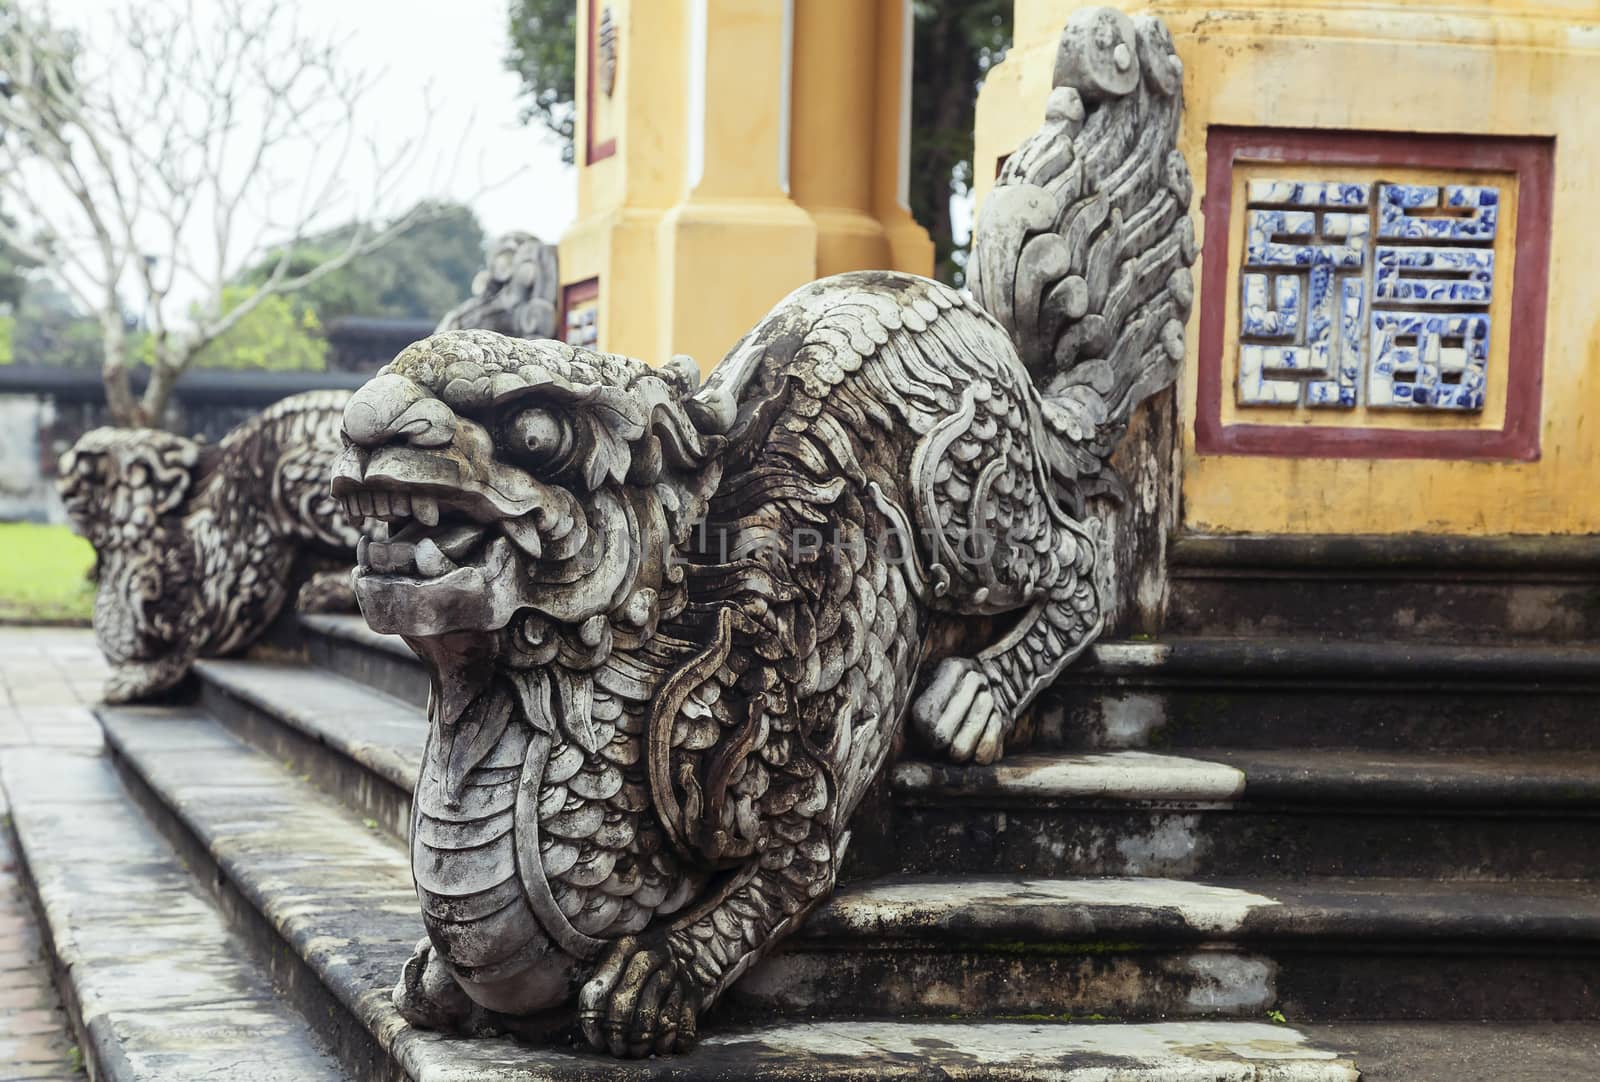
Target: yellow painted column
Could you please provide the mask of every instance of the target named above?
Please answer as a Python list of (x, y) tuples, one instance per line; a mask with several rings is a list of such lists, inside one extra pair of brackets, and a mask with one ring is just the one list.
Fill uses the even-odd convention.
[[(1196, 181), (1196, 230), (1216, 225), (1195, 271), (1199, 288), (1179, 397), (1182, 425), (1182, 528), (1189, 533), (1553, 535), (1600, 532), (1600, 503), (1585, 497), (1600, 462), (1600, 428), (1591, 415), (1600, 399), (1600, 254), (1587, 219), (1600, 198), (1600, 128), (1592, 120), (1600, 96), (1600, 14), (1591, 0), (1168, 0), (1154, 3), (1111, 3), (1165, 20), (1185, 64), (1186, 113), (1181, 144)], [(1251, 178), (1369, 183), (1373, 252), (1386, 243), (1378, 231), (1382, 185), (1489, 185), (1502, 195), (1495, 259), (1486, 395), (1480, 410), (1400, 409), (1374, 393), (1364, 374), (1360, 401), (1347, 411), (1257, 403), (1240, 389), (1242, 252)], [(1061, 26), (1081, 0), (1016, 0), (1014, 50), (988, 77), (978, 103), (975, 174), (981, 202), (999, 161), (1033, 130), (1048, 93)], [(1229, 146), (1225, 170), (1212, 170), (1207, 146)], [(1369, 310), (1385, 306), (1369, 278)], [(1208, 397), (1201, 374), (1221, 367)]]
[(788, 79), (791, 69), (792, 5), (772, 0), (690, 0), (687, 147), (684, 198), (662, 218), (659, 244), (664, 318), (655, 354), (687, 353), (708, 370), (781, 297), (816, 276), (816, 228), (810, 217), (789, 198)]
[(787, 292), (817, 277), (850, 269), (932, 270), (932, 245), (905, 207), (905, 151), (909, 119), (909, 0), (579, 0), (578, 101), (579, 219), (560, 244), (568, 339), (656, 361), (687, 352), (707, 370)]
[(909, 0), (808, 0), (796, 6), (791, 153), (791, 195), (815, 220), (818, 229), (817, 272), (819, 276), (860, 269), (891, 268), (931, 274), (933, 245), (925, 230), (912, 219), (907, 202), (911, 75), (911, 5)]

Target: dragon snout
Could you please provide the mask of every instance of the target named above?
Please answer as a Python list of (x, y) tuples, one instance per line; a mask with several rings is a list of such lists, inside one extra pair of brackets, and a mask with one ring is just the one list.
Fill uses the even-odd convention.
[(450, 407), (415, 382), (402, 376), (390, 374), (378, 376), (356, 391), (344, 408), (343, 431), (348, 441), (356, 447), (372, 448), (402, 441), (418, 447), (435, 448), (449, 445), (455, 437), (458, 419)]

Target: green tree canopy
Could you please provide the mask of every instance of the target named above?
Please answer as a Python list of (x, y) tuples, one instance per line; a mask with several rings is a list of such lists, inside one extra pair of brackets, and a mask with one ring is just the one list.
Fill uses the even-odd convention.
[[(33, 266), (23, 255), (0, 241), (0, 309), (8, 307), (13, 308), (20, 303), (27, 284), (26, 272)], [(14, 224), (14, 220), (0, 210), (0, 223), (9, 226)]]
[[(988, 70), (1004, 56), (1012, 37), (1012, 0), (912, 0), (915, 19), (911, 156), (911, 208), (918, 221), (928, 229), (935, 243), (936, 277), (961, 285), (966, 252), (958, 248), (950, 200), (968, 195), (972, 186), (973, 130), (977, 89)], [(563, 140), (564, 161), (573, 162), (575, 77), (577, 33), (575, 0), (509, 0), (509, 26), (512, 44), (505, 65), (522, 79), (525, 123), (540, 123)]]
[[(325, 366), (327, 345), (314, 312), (309, 310), (299, 311), (291, 298), (279, 295), (268, 297), (236, 324), (201, 349), (193, 363), (196, 368), (295, 370), (322, 370)], [(247, 287), (228, 287), (223, 294), (224, 311), (230, 311), (254, 292)]]
[(62, 288), (45, 275), (37, 274), (27, 279), (16, 304), (12, 334), (12, 363), (24, 365), (98, 368), (102, 353), (102, 330), (96, 320), (85, 315)]
[(577, 6), (575, 0), (509, 0), (509, 33), (511, 45), (505, 61), (507, 68), (520, 76), (524, 98), (523, 123), (541, 123), (561, 140), (563, 161), (574, 162), (575, 82), (577, 38)]
[[(317, 279), (293, 296), (296, 312), (312, 312), (322, 325), (344, 316), (438, 319), (470, 294), (472, 280), (484, 261), (484, 233), (474, 213), (464, 205), (442, 208), (438, 217), (423, 219), (377, 251), (360, 256), (343, 267)], [(292, 275), (305, 272), (325, 261), (327, 252), (344, 248), (359, 225), (351, 223), (306, 242), (299, 248), (287, 272)], [(271, 254), (239, 276), (236, 285), (255, 285), (269, 277), (278, 257)]]
[(975, 109), (978, 88), (990, 68), (1006, 55), (1012, 36), (1012, 0), (914, 0), (915, 17), (911, 149), (911, 177), (910, 205), (914, 216), (930, 233), (935, 244), (935, 277), (956, 284), (964, 283), (965, 243), (958, 245), (952, 218), (951, 198), (968, 196), (972, 191)]

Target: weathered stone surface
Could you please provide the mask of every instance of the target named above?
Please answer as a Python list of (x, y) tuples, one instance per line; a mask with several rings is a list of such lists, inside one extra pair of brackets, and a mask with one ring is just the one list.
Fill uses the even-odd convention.
[(374, 818), (399, 838), (409, 836), (413, 787), (427, 733), (426, 716), (417, 708), (325, 671), (286, 664), (236, 661), (206, 661), (197, 666), (202, 682), (202, 706), (235, 734), (300, 773), (366, 817)]
[(1107, 462), (1140, 403), (1175, 380), (1192, 299), (1191, 177), (1177, 148), (1183, 67), (1160, 20), (1092, 7), (1069, 18), (1043, 127), (1008, 157), (977, 230), (967, 295), (914, 275), (861, 271), (811, 283), (782, 300), (698, 387), (699, 367), (682, 357), (659, 369), (630, 358), (480, 332), (443, 333), (409, 347), (350, 399), (332, 493), (373, 521), (359, 547), (355, 592), (373, 629), (401, 634), (431, 668), (431, 729), (413, 805), (412, 858), (428, 939), (403, 971), (395, 1002), (414, 1024), (471, 1032), (481, 1011), (532, 1017), (576, 1000), (589, 1044), (632, 1059), (692, 1047), (700, 1015), (829, 894), (838, 875), (853, 813), (890, 760), (904, 715), (925, 745), (957, 762), (997, 760), (1019, 713), (1102, 631), (1115, 604), (1106, 524), (1090, 500), (1123, 487)]
[[(418, 1082), (510, 1082), (536, 1075), (556, 1079), (778, 1079), (851, 1078), (1060, 1079), (1064, 1082), (1099, 1082), (1114, 1077), (1143, 1082), (1332, 1082), (1354, 1082), (1353, 1067), (1307, 1045), (1292, 1028), (1254, 1024), (1181, 1023), (1148, 1026), (855, 1022), (792, 1022), (726, 1029), (708, 1037), (690, 1057), (623, 1066), (598, 1056), (530, 1047), (504, 1038), (470, 1041), (440, 1037), (405, 1025), (388, 999), (389, 975), (420, 934), (403, 850), (257, 752), (238, 743), (205, 719), (181, 720), (180, 712), (127, 708), (104, 711), (109, 743), (150, 798), (148, 804), (192, 839), (187, 853), (204, 876), (214, 864), (235, 918), (276, 942), (285, 962), (305, 969), (305, 978), (288, 982), (297, 995), (326, 994), (345, 1024), (325, 1009), (309, 1015), (340, 1041), (347, 1060), (393, 1062)], [(362, 1077), (390, 1077), (375, 1066)]]
[(279, 997), (267, 972), (252, 962), (244, 945), (200, 895), (175, 856), (140, 818), (102, 755), (58, 750), (12, 749), (0, 764), (0, 775), (11, 798), (11, 818), (30, 883), (45, 916), (47, 937), (97, 1077), (118, 1082), (234, 1079), (267, 1082), (331, 1082), (348, 1077), (328, 1052), (309, 1036), (304, 1020)]
[(1485, 754), (1205, 748), (1157, 755), (1145, 752), (1036, 753), (990, 767), (959, 767), (916, 761), (899, 764), (892, 775), (897, 805), (890, 837), (861, 858), (879, 871), (1056, 875), (1444, 877), (1451, 879), (1592, 879), (1600, 827), (1600, 758), (1591, 752)]
[(330, 614), (308, 614), (301, 617), (299, 624), (308, 657), (316, 664), (425, 709), (429, 693), (429, 678), (423, 664), (398, 636), (380, 634), (371, 630), (361, 617)]
[(512, 232), (497, 237), (490, 249), (487, 266), (474, 277), (471, 296), (442, 318), (436, 330), (485, 329), (515, 337), (538, 339), (563, 337), (562, 329), (557, 327), (559, 296), (558, 249), (525, 232)]
[(1483, 645), (1289, 638), (1200, 639), (1172, 636), (1157, 642), (1100, 642), (1071, 673), (1041, 697), (1027, 722), (1035, 747), (1163, 749), (1213, 747), (1368, 749), (1374, 751), (1485, 752), (1502, 753), (1593, 749), (1592, 702), (1600, 687), (1600, 651), (1577, 645)]
[(320, 390), (283, 399), (229, 433), (215, 448), (162, 431), (100, 428), (86, 434), (61, 458), (59, 487), (68, 518), (96, 549), (98, 587), (94, 615), (98, 643), (113, 669), (104, 691), (108, 701), (131, 701), (162, 692), (182, 679), (196, 657), (221, 655), (243, 649), (264, 632), (298, 583), (301, 608), (322, 610), (352, 607), (347, 573), (358, 539), (355, 522), (327, 492), (330, 467), (339, 450), (338, 422), (347, 394)]
[(1362, 1082), (1417, 1082), (1437, 1080), (1452, 1082), (1504, 1082), (1508, 1078), (1548, 1080), (1552, 1082), (1583, 1082), (1593, 1076), (1595, 1063), (1600, 1062), (1600, 1026), (1581, 1024), (1394, 1023), (1390, 1024), (1309, 1026), (1319, 1045), (1341, 1049), (1360, 1061)]
[[(892, 803), (874, 814), (882, 837), (858, 833), (844, 878), (883, 874), (1292, 878), (1302, 876), (1444, 877), (1452, 880), (1571, 879), (1592, 877), (1592, 854), (1600, 838), (1600, 764), (1592, 753), (1505, 752), (1498, 755), (1337, 750), (1258, 750), (1214, 747), (1182, 752), (1036, 752), (984, 768), (910, 759), (892, 769)], [(323, 788), (405, 837), (411, 778), (420, 766), (425, 719), (420, 709), (402, 707), (325, 672), (278, 665), (225, 661), (203, 663), (208, 708), (252, 742), (311, 774)], [(1101, 644), (1090, 667), (1131, 671), (1127, 656), (1153, 654), (1154, 646)], [(284, 728), (303, 734), (314, 746), (297, 750), (278, 735)]]

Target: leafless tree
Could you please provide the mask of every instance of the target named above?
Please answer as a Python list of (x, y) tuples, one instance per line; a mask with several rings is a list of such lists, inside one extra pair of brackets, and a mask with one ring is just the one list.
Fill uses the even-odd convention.
[[(21, 0), (0, 0), (0, 203), (14, 209), (16, 224), (0, 219), (0, 240), (55, 272), (101, 324), (104, 341), (103, 375), (110, 411), (119, 425), (160, 426), (174, 385), (198, 353), (271, 296), (292, 293), (386, 243), (430, 214), (441, 201), (425, 199), (403, 214), (393, 210), (401, 183), (414, 184), (426, 152), (426, 114), (409, 137), (381, 151), (359, 128), (360, 108), (374, 85), (371, 76), (341, 63), (341, 41), (317, 38), (299, 27), (295, 5), (277, 0), (206, 0), (202, 10), (167, 0), (151, 0), (126, 8), (95, 49)], [(149, 328), (151, 375), (141, 395), (130, 382), (129, 295)], [(363, 222), (334, 252), (307, 243), (337, 220)], [(272, 269), (260, 284), (222, 298), (241, 269), (267, 260)], [(435, 185), (449, 156), (438, 156), (432, 172)]]

